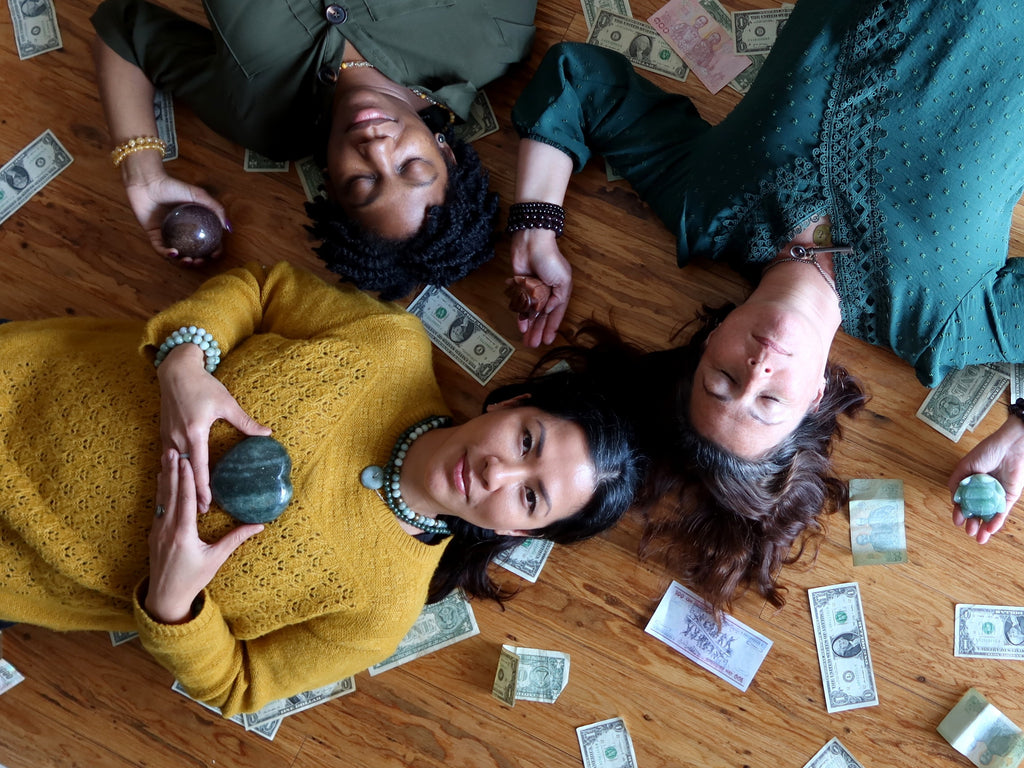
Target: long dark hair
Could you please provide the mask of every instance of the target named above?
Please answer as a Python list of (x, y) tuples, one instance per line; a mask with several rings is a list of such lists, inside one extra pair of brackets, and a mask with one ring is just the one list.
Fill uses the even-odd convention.
[(623, 342), (611, 329), (591, 325), (582, 332), (594, 340), (589, 348), (569, 347), (559, 354), (604, 378), (622, 413), (634, 423), (640, 451), (651, 461), (637, 502), (645, 513), (645, 529), (640, 545), (641, 556), (662, 558), (669, 570), (700, 592), (719, 616), (745, 588), (752, 587), (775, 607), (783, 606), (785, 588), (776, 582), (781, 567), (798, 561), (808, 548), (816, 552), (824, 533), (824, 518), (845, 503), (848, 489), (833, 471), (830, 457), (834, 438), (842, 435), (838, 416), (855, 414), (868, 399), (857, 381), (841, 366), (830, 362), (826, 369), (827, 385), (818, 409), (808, 412), (796, 429), (768, 454), (754, 461), (742, 459), (697, 433), (690, 424), (689, 407), (693, 378), (707, 338), (735, 305), (713, 309), (705, 306), (692, 323), (681, 331), (693, 333), (682, 347), (648, 353)]
[[(599, 380), (583, 373), (564, 371), (542, 374), (536, 371), (528, 379), (495, 389), (488, 395), (485, 406), (526, 395), (523, 403), (574, 423), (584, 431), (598, 483), (590, 500), (575, 514), (532, 532), (530, 536), (564, 544), (575, 543), (597, 535), (614, 525), (632, 504), (639, 487), (644, 463), (638, 451), (632, 426), (615, 408)], [(476, 527), (458, 518), (444, 517), (451, 527), (453, 539), (444, 552), (431, 582), (428, 602), (437, 602), (459, 586), (472, 596), (494, 599), (500, 603), (511, 595), (490, 578), (488, 566), (496, 556), (518, 545), (523, 539)]]

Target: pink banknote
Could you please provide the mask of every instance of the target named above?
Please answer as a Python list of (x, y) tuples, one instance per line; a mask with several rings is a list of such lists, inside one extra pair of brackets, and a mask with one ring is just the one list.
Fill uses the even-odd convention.
[(672, 0), (648, 19), (650, 23), (707, 87), (711, 93), (717, 93), (752, 63), (748, 57), (735, 54), (731, 33), (697, 0)]

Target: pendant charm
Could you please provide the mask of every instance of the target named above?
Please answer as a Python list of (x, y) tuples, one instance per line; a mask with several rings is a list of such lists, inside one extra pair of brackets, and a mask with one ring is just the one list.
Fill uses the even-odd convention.
[(383, 468), (375, 465), (370, 465), (363, 469), (360, 476), (360, 481), (363, 486), (371, 490), (378, 490), (383, 487), (385, 475)]

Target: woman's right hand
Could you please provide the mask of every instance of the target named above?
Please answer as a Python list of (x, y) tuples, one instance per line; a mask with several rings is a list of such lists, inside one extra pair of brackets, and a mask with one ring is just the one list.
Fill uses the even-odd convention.
[(511, 262), (514, 275), (536, 277), (551, 288), (551, 294), (541, 313), (534, 319), (518, 319), (518, 329), (523, 335), (523, 342), (529, 347), (538, 347), (541, 343), (548, 345), (553, 342), (566, 311), (572, 290), (572, 273), (571, 266), (558, 247), (554, 230), (536, 228), (516, 231), (511, 237)]
[(204, 354), (196, 344), (184, 343), (172, 348), (157, 370), (161, 394), (160, 416), (162, 445), (164, 450), (173, 449), (187, 456), (194, 472), (195, 489), (199, 510), (206, 513), (212, 500), (209, 465), (209, 434), (212, 424), (221, 418), (246, 435), (270, 436), (271, 429), (258, 423), (245, 412), (220, 381), (206, 371)]

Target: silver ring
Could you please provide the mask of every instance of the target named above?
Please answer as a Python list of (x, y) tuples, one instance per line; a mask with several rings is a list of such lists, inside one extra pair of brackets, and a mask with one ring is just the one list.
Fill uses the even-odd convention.
[(186, 459), (190, 459), (190, 454), (187, 452), (179, 452), (179, 458)]
[(164, 505), (158, 504), (155, 511), (155, 518), (161, 518), (165, 513), (165, 509)]

